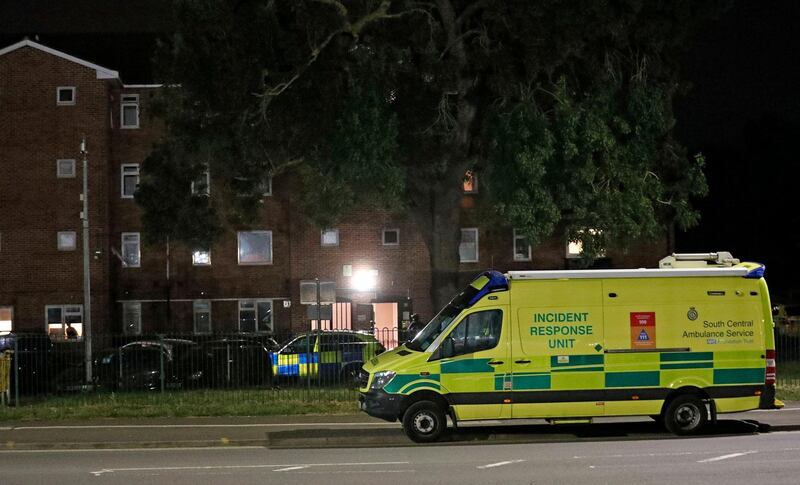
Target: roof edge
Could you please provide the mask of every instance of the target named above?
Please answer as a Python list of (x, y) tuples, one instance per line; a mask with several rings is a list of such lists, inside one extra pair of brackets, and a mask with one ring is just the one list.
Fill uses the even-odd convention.
[(115, 79), (119, 80), (119, 74), (117, 71), (103, 67), (68, 54), (27, 39), (24, 39), (16, 43), (0, 49), (0, 56), (24, 47), (30, 47), (47, 53), (94, 70), (95, 70), (97, 79)]

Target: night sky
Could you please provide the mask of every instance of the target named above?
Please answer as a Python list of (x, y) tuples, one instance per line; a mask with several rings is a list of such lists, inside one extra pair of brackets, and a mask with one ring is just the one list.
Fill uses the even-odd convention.
[[(800, 22), (800, 1), (738, 1), (716, 20), (710, 21), (694, 40), (686, 56), (682, 76), (693, 88), (678, 102), (676, 134), (692, 153), (702, 152), (706, 157), (710, 196), (697, 202), (703, 216), (699, 227), (676, 237), (678, 251), (697, 252), (728, 250), (741, 259), (767, 263), (767, 278), (775, 301), (800, 303), (800, 244), (800, 218), (797, 213), (800, 188), (796, 149), (791, 143), (800, 137), (800, 70), (797, 66), (798, 55), (797, 26)], [(126, 83), (153, 82), (149, 63), (157, 34), (170, 28), (165, 0), (133, 0), (122, 2), (87, 0), (73, 2), (34, 0), (0, 0), (0, 44), (4, 46), (37, 35), (41, 43), (118, 71)]]

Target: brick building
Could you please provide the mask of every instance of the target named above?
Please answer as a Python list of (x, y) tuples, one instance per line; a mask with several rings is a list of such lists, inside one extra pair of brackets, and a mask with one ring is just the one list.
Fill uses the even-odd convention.
[[(150, 247), (142, 246), (140, 211), (133, 198), (140, 167), (164, 127), (146, 114), (157, 85), (128, 85), (113, 71), (28, 40), (0, 49), (0, 331), (47, 331), (55, 338), (63, 338), (67, 322), (82, 332), (83, 313), (83, 265), (81, 230), (82, 158), (78, 148), (84, 135), (88, 144), (90, 241), (93, 329), (97, 334), (184, 333), (239, 332), (284, 334), (310, 328), (317, 319), (300, 302), (301, 280), (334, 281), (337, 302), (322, 315), (322, 327), (369, 328), (373, 319), (378, 328), (395, 328), (416, 311), (426, 318), (435, 313), (430, 300), (430, 272), (427, 248), (411, 221), (401, 215), (361, 211), (351, 215), (339, 226), (322, 232), (298, 217), (292, 206), (290, 178), (276, 176), (265, 196), (262, 217), (256, 226), (226, 233), (210, 248), (188, 248), (178, 244)], [(511, 228), (482, 227), (476, 214), (477, 178), (465, 183), (462, 204), (461, 270), (465, 278), (485, 269), (555, 269), (568, 267), (575, 250), (558, 237), (532, 249)], [(666, 235), (662, 241), (624, 254), (610, 254), (601, 264), (617, 267), (653, 266), (671, 247)]]

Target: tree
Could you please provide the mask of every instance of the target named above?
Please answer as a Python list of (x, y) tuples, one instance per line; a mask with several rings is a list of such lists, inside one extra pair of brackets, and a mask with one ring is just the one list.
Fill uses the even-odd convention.
[[(145, 164), (139, 199), (144, 208), (145, 238), (199, 241), (213, 238), (222, 223), (245, 223), (258, 215), (259, 185), (266, 175), (292, 171), (304, 184), (300, 203), (309, 219), (327, 227), (359, 205), (406, 211), (422, 233), (430, 253), (434, 305), (442, 305), (456, 290), (459, 261), (461, 182), (467, 170), (476, 169), (488, 183), (487, 199), (495, 207), (498, 220), (523, 230), (534, 243), (554, 233), (583, 241), (588, 260), (602, 248), (653, 236), (673, 223), (686, 228), (698, 222), (690, 198), (706, 193), (701, 158), (689, 158), (672, 136), (672, 99), (680, 87), (676, 57), (709, 4), (689, 1), (649, 2), (638, 0), (442, 0), (422, 1), (400, 0), (175, 0), (176, 34), (162, 45), (158, 63), (164, 83), (159, 113), (167, 122), (168, 136)], [(188, 185), (206, 166), (222, 185), (211, 198), (191, 196)], [(183, 176), (181, 196), (157, 190), (164, 173)], [(186, 228), (177, 221), (190, 211), (204, 211), (205, 229)]]

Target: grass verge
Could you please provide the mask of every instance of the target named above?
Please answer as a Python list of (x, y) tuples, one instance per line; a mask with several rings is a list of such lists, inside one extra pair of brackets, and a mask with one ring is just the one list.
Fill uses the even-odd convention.
[(800, 400), (800, 362), (793, 362), (789, 363), (778, 363), (777, 368), (777, 373), (776, 398), (783, 400)]
[[(33, 420), (78, 420), (94, 418), (132, 417), (242, 416), (296, 415), (301, 414), (346, 414), (358, 412), (357, 394), (354, 390), (327, 388), (306, 389), (289, 389), (203, 390), (164, 392), (88, 393), (24, 400), (19, 407), (0, 406), (0, 421)], [(800, 401), (800, 362), (779, 364), (776, 395), (780, 400)]]
[(0, 406), (0, 421), (25, 420), (77, 420), (93, 418), (131, 417), (240, 416), (254, 416), (316, 414), (345, 414), (358, 412), (356, 392), (342, 389), (282, 390), (254, 390), (207, 390), (167, 392), (92, 393), (49, 397), (45, 399), (23, 401), (19, 407)]

